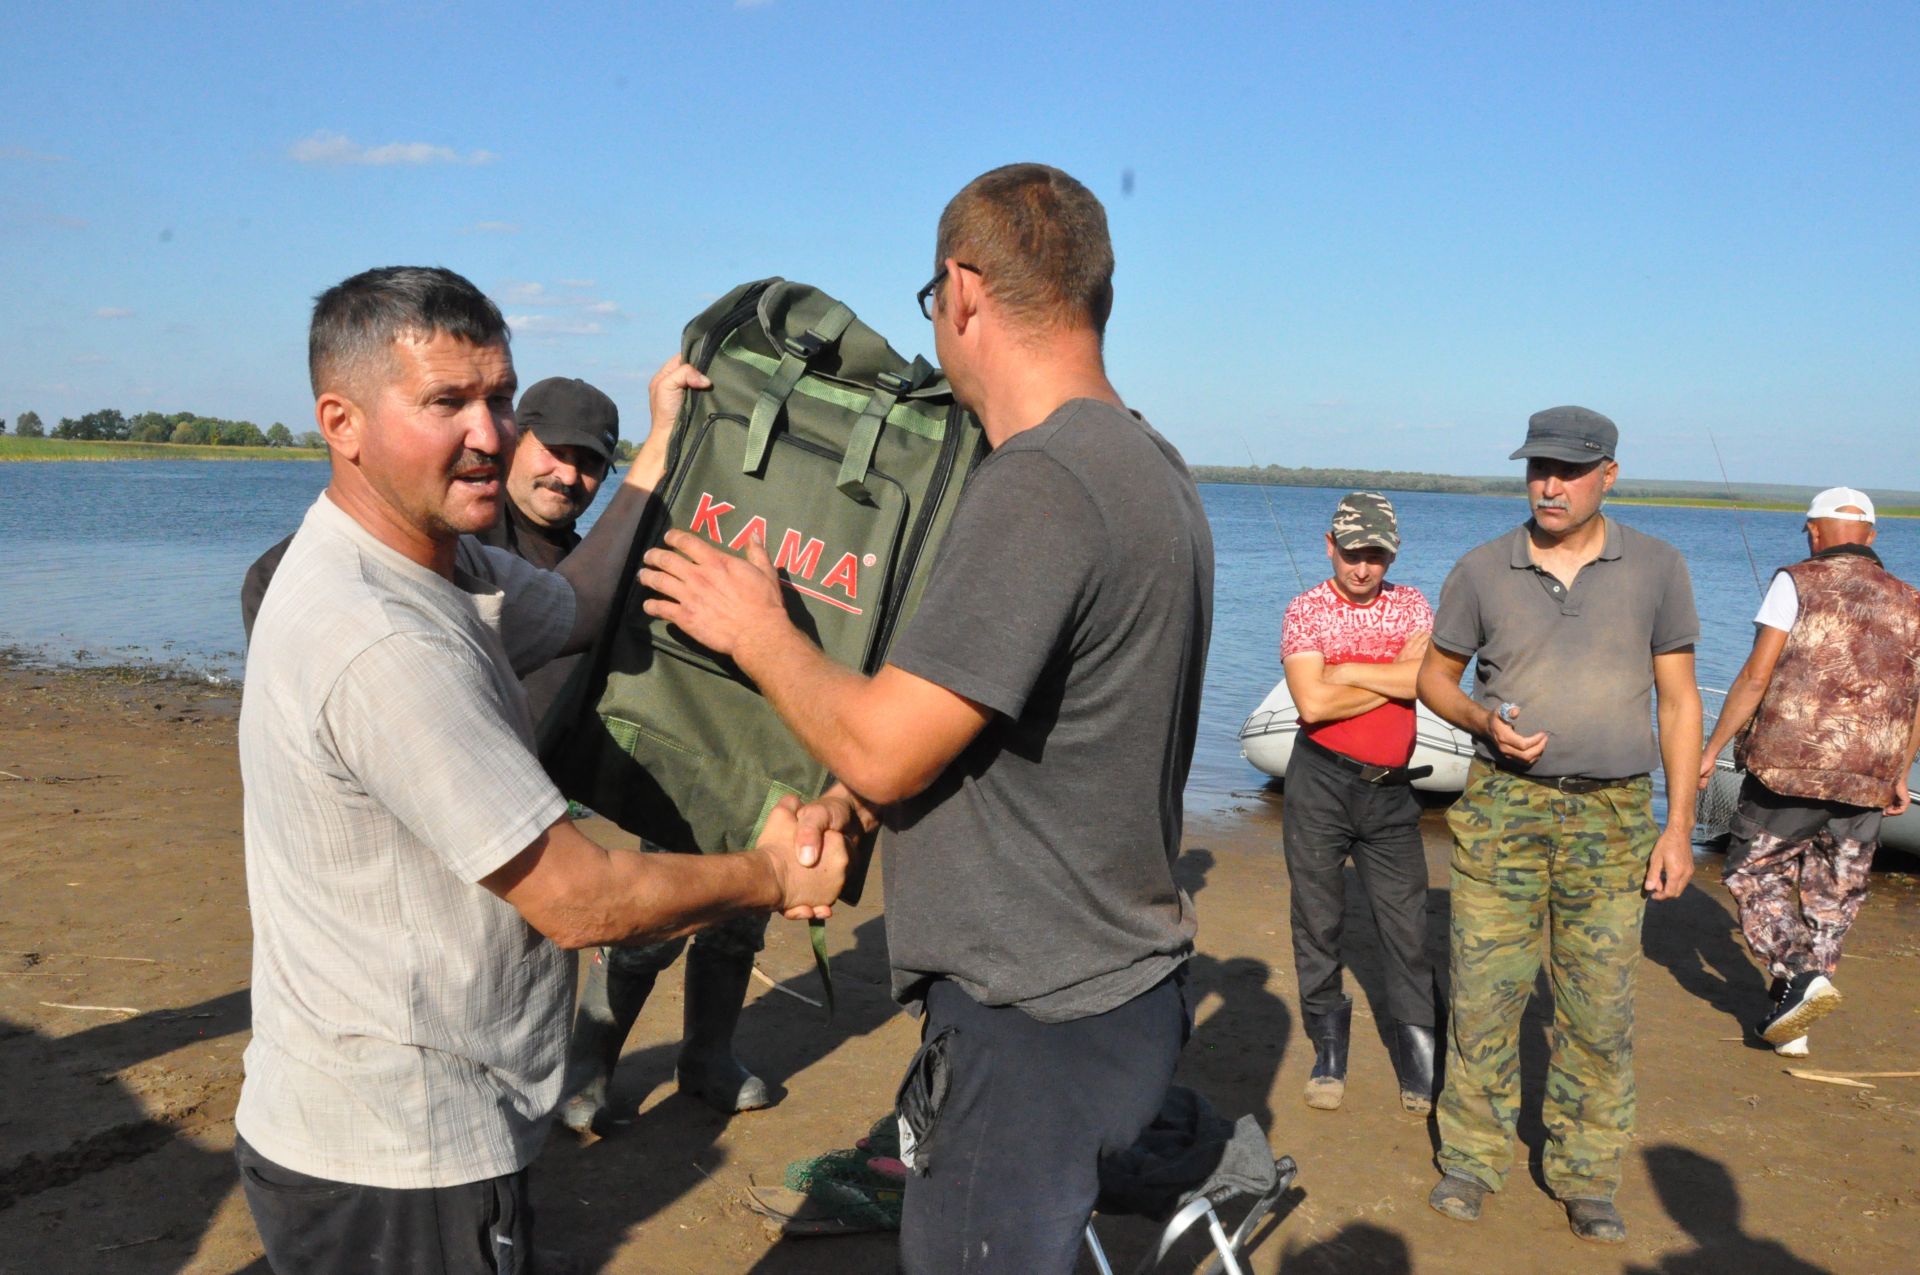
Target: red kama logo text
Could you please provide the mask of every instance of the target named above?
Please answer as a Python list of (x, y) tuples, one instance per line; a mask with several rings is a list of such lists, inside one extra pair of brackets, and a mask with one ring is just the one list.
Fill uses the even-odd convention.
[[(723, 530), (720, 519), (735, 512), (736, 506), (702, 492), (688, 529), (732, 550), (743, 552), (756, 533), (773, 554), (774, 567), (784, 573), (783, 583), (797, 592), (859, 616), (865, 609), (857, 604), (861, 558), (853, 552), (843, 553), (823, 577), (818, 573), (826, 550), (822, 540), (803, 536), (797, 529), (786, 529), (775, 550), (765, 517), (752, 514), (729, 538)], [(831, 596), (825, 590), (837, 590), (842, 597)], [(866, 565), (874, 563), (869, 555)]]

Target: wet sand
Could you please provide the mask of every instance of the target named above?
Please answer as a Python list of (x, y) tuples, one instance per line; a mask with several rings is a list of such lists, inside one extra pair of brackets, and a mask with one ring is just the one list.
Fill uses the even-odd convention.
[[(1180, 1074), (1229, 1115), (1251, 1110), (1300, 1169), (1298, 1187), (1256, 1244), (1253, 1272), (1906, 1272), (1920, 1243), (1920, 1079), (1882, 1079), (1866, 1090), (1791, 1079), (1776, 1056), (1740, 1042), (1740, 1024), (1761, 1009), (1765, 984), (1745, 955), (1710, 857), (1686, 897), (1650, 909), (1639, 997), (1640, 1127), (1620, 1201), (1633, 1233), (1622, 1248), (1582, 1246), (1538, 1183), (1538, 1099), (1548, 1020), (1531, 1010), (1523, 1037), (1530, 1097), (1515, 1177), (1474, 1227), (1427, 1211), (1432, 1123), (1401, 1115), (1376, 1021), (1381, 995), (1371, 926), (1354, 891), (1349, 926), (1357, 1015), (1347, 1106), (1333, 1114), (1306, 1110), (1299, 1097), (1312, 1057), (1299, 1033), (1276, 799), (1252, 796), (1239, 811), (1191, 820), (1180, 872), (1200, 905), (1200, 1022)], [(232, 696), (183, 682), (0, 668), (0, 1272), (265, 1271), (229, 1158), (247, 1023), (248, 942)], [(672, 1091), (681, 1002), (678, 974), (664, 976), (616, 1076), (615, 1098), (630, 1118), (590, 1145), (555, 1135), (534, 1167), (543, 1243), (572, 1250), (590, 1272), (892, 1272), (889, 1236), (775, 1241), (743, 1203), (749, 1179), (776, 1184), (787, 1161), (851, 1143), (887, 1105), (918, 1032), (886, 997), (884, 944), (877, 900), (834, 921), (839, 1020), (756, 981), (740, 1030), (740, 1049), (782, 1093), (778, 1107), (725, 1121)], [(1920, 1070), (1920, 889), (1911, 873), (1879, 873), (1839, 974), (1847, 1006), (1816, 1031), (1810, 1067), (1834, 1072)], [(818, 997), (803, 927), (775, 924), (761, 968), (794, 991)], [(1436, 952), (1444, 952), (1446, 834), (1437, 812), (1426, 817)], [(1122, 1268), (1136, 1260), (1147, 1231), (1128, 1218), (1099, 1222)]]

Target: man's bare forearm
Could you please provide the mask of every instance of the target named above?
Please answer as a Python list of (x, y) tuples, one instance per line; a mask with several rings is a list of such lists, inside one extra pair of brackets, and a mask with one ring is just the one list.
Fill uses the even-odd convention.
[(1433, 713), (1454, 726), (1472, 735), (1491, 736), (1490, 711), (1467, 695), (1460, 687), (1459, 680), (1465, 668), (1465, 660), (1455, 660), (1436, 647), (1430, 647), (1419, 670), (1416, 682), (1418, 697)]
[(672, 939), (734, 916), (771, 912), (781, 904), (779, 879), (767, 855), (759, 850), (723, 855), (657, 855), (602, 847), (562, 819), (512, 862), (482, 883), (520, 910), (530, 924), (562, 947), (574, 949), (607, 944), (642, 944)]
[(555, 568), (575, 590), (576, 621), (564, 652), (584, 650), (602, 630), (637, 528), (664, 470), (665, 444), (649, 442), (636, 456), (613, 498), (585, 539)]
[(1389, 699), (1408, 700), (1416, 698), (1420, 658), (1389, 663), (1353, 663), (1341, 665), (1343, 683), (1348, 686), (1369, 691)]
[(1288, 683), (1296, 711), (1302, 720), (1310, 724), (1347, 720), (1384, 705), (1388, 700), (1383, 694), (1360, 687), (1332, 684), (1316, 679), (1295, 679), (1289, 676)]
[(1685, 692), (1672, 689), (1658, 695), (1659, 744), (1668, 798), (1667, 831), (1690, 833), (1695, 825), (1695, 795), (1700, 764), (1702, 729), (1702, 710), (1697, 690), (1692, 687), (1690, 678)]
[(868, 704), (873, 679), (834, 661), (792, 625), (767, 625), (763, 631), (743, 636), (733, 655), (738, 666), (752, 680), (805, 750), (854, 793), (878, 804), (885, 804), (893, 784), (881, 781), (874, 773), (884, 767), (886, 746), (878, 737), (887, 720), (882, 706)]

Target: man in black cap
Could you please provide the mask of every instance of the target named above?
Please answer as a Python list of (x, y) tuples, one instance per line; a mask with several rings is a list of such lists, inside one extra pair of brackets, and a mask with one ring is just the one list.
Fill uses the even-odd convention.
[(619, 412), (613, 401), (597, 388), (578, 378), (551, 377), (525, 390), (515, 411), (520, 434), (507, 480), (509, 500), (504, 517), (480, 540), (511, 551), (545, 569), (552, 569), (582, 539), (573, 526), (593, 501), (614, 460), (618, 440)]
[[(589, 955), (570, 1044), (561, 1118), (570, 1128), (587, 1133), (605, 1113), (608, 1083), (625, 1041), (658, 976), (686, 948), (683, 1045), (677, 1070), (680, 1086), (724, 1114), (770, 1105), (768, 1088), (733, 1056), (732, 1041), (757, 953), (764, 944), (766, 917), (746, 916), (723, 922), (693, 936), (644, 946), (600, 947)], [(515, 411), (520, 431), (506, 482), (508, 498), (503, 516), (480, 540), (551, 570), (582, 541), (575, 522), (591, 505), (614, 460), (619, 426), (618, 408), (604, 392), (579, 378), (551, 377), (526, 389)], [(541, 722), (585, 653), (554, 661), (523, 678), (534, 722)]]
[[(604, 392), (578, 378), (554, 377), (537, 382), (523, 393), (515, 411), (519, 432), (506, 481), (507, 499), (501, 519), (477, 537), (482, 543), (506, 550), (542, 569), (553, 570), (582, 540), (575, 523), (591, 504), (611, 469), (618, 441), (619, 409)], [(537, 727), (584, 653), (555, 660), (523, 678), (533, 721)]]
[[(1693, 783), (1701, 740), (1701, 712), (1692, 659), (1699, 628), (1687, 567), (1676, 549), (1603, 516), (1601, 506), (1617, 477), (1615, 425), (1588, 408), (1560, 407), (1534, 414), (1516, 459), (1526, 459), (1530, 521), (1464, 555), (1448, 577), (1418, 685), (1420, 699), (1439, 716), (1476, 736), (1478, 753), (1465, 790), (1447, 816), (1455, 841), (1451, 874), (1451, 999), (1445, 1087), (1436, 1106), (1442, 1176), (1428, 1203), (1446, 1216), (1470, 1222), (1507, 1177), (1520, 1098), (1519, 1029), (1539, 968), (1542, 930), (1547, 930), (1554, 1023), (1544, 1105), (1544, 1176), (1580, 1238), (1615, 1244), (1627, 1231), (1613, 1201), (1634, 1122), (1632, 1003), (1646, 897), (1675, 899), (1692, 876)], [(1650, 771), (1662, 764), (1671, 801), (1664, 831), (1652, 820)], [(1472, 696), (1459, 687), (1469, 659), (1476, 667)]]
[(1316, 1059), (1304, 1096), (1308, 1107), (1336, 1109), (1343, 1100), (1353, 1002), (1343, 991), (1340, 942), (1345, 912), (1344, 863), (1353, 858), (1381, 939), (1393, 1029), (1390, 1039), (1404, 1110), (1424, 1116), (1433, 1106), (1435, 1005), (1432, 964), (1426, 950), (1428, 870), (1418, 824), (1420, 809), (1409, 784), (1422, 773), (1408, 769), (1415, 742), (1415, 681), (1433, 624), (1432, 610), (1419, 590), (1385, 580), (1400, 545), (1395, 512), (1384, 494), (1357, 490), (1340, 500), (1325, 541), (1331, 576), (1289, 602), (1283, 624), (1282, 654), (1288, 688), (1302, 723), (1287, 770), (1283, 846), (1291, 887), (1293, 944), (1304, 1025)]

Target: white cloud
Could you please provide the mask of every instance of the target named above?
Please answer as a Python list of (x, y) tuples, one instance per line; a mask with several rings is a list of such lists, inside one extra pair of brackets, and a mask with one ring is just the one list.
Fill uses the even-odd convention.
[(74, 366), (98, 366), (110, 363), (111, 359), (107, 356), (95, 353), (75, 355), (69, 362)]
[(462, 233), (477, 234), (519, 234), (522, 228), (519, 223), (493, 220), (484, 220), (473, 223)]
[(112, 320), (128, 318), (133, 316), (135, 312), (131, 309), (123, 307), (104, 306), (99, 308), (94, 312), (96, 317), (101, 319)]
[(0, 160), (37, 163), (63, 163), (67, 161), (67, 156), (35, 151), (23, 146), (13, 145), (0, 145)]
[(499, 293), (503, 305), (524, 309), (531, 308), (566, 311), (614, 319), (624, 319), (627, 315), (616, 301), (592, 296), (587, 292), (594, 284), (589, 280), (561, 280), (559, 291), (540, 282), (526, 281), (507, 283)]
[(776, 0), (734, 0), (734, 8), (739, 9), (754, 9), (771, 6)]
[(545, 285), (535, 282), (508, 283), (501, 296), (508, 304), (525, 306), (559, 304), (551, 298)]
[(507, 315), (507, 322), (515, 335), (576, 336), (600, 335), (604, 330), (602, 325), (596, 321), (573, 319), (560, 315), (546, 314)]
[(450, 147), (423, 142), (394, 142), (376, 146), (365, 146), (341, 134), (320, 130), (289, 147), (289, 156), (296, 162), (309, 165), (418, 166), (437, 164), (479, 165), (493, 162), (498, 156), (486, 150), (475, 150), (463, 155)]

